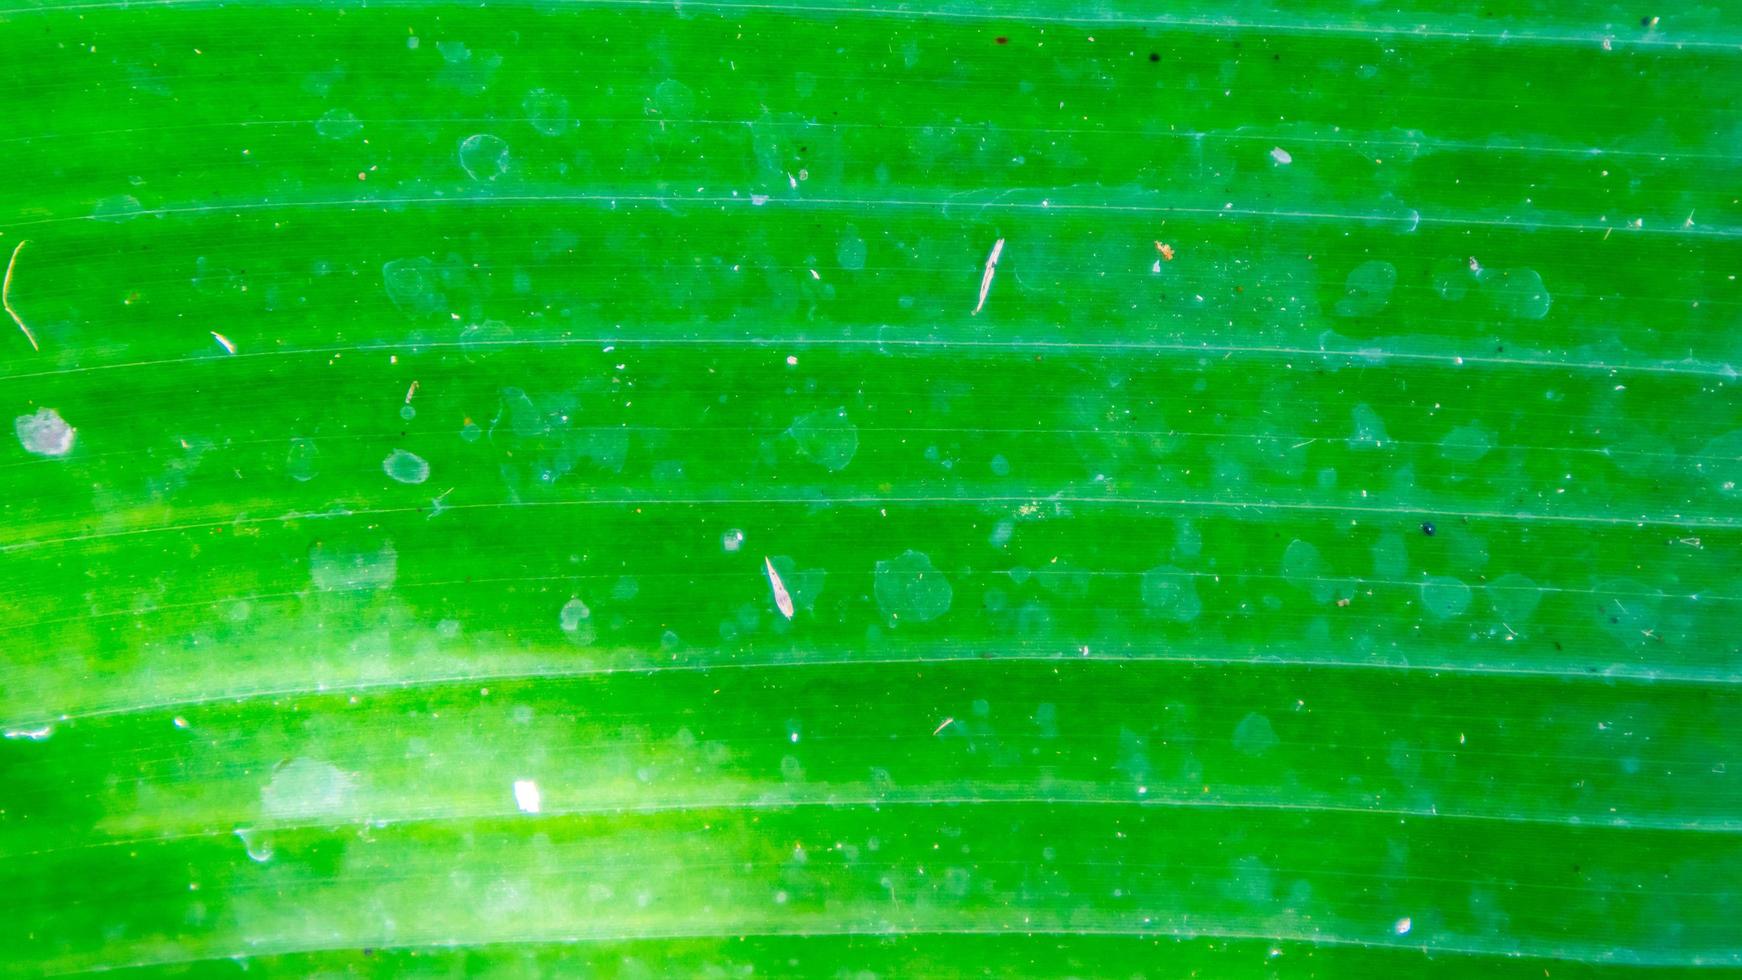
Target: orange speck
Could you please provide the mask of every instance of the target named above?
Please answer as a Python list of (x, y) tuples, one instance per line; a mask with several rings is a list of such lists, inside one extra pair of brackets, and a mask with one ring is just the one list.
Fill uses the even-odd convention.
[(1174, 250), (1170, 244), (1157, 241), (1154, 245), (1165, 261), (1172, 261), (1175, 255)]

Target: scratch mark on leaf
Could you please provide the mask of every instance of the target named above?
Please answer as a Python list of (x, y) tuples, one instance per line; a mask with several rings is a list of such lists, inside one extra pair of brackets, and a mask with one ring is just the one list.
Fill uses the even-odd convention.
[(10, 295), (15, 267), (20, 253), (28, 241), (21, 239), (12, 252), (4, 277), (3, 283), (0, 283), (0, 305), (14, 320), (35, 351), (40, 349), (37, 339), (16, 309), (12, 305)]

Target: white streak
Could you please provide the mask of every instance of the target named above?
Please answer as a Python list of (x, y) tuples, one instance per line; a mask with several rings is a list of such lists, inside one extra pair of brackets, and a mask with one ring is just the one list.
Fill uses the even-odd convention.
[(210, 331), (211, 335), (216, 342), (228, 353), (232, 355), (236, 354), (236, 347), (232, 341), (222, 334), (215, 331)]
[(987, 259), (979, 292), (978, 303), (973, 311), (973, 315), (977, 315), (984, 308), (995, 274), (996, 266), (1006, 241), (1000, 237), (995, 243)]
[(44, 725), (38, 728), (9, 729), (4, 732), (5, 739), (27, 739), (33, 741), (44, 741), (53, 734), (53, 725)]
[(11, 316), (34, 350), (40, 350), (38, 342), (33, 333), (11, 303), (10, 296), (14, 269), (20, 252), (28, 240), (20, 240), (12, 254), (5, 272), (3, 283), (0, 283), (0, 306)]
[(540, 813), (542, 806), (541, 791), (534, 780), (516, 780), (513, 784), (513, 792), (517, 806), (521, 812), (530, 813)]
[(793, 619), (795, 612), (793, 600), (769, 558), (765, 557), (765, 568), (770, 584), (775, 604), (779, 610), (789, 621)]

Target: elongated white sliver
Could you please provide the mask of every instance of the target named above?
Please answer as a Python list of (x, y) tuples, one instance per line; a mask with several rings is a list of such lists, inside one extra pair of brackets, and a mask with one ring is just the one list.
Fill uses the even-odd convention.
[(775, 603), (780, 612), (789, 620), (793, 619), (795, 611), (793, 600), (769, 558), (765, 557), (765, 568), (770, 584)]
[(979, 292), (978, 303), (972, 314), (977, 315), (984, 307), (995, 275), (996, 267), (1006, 240), (1000, 237), (995, 243), (987, 259)]

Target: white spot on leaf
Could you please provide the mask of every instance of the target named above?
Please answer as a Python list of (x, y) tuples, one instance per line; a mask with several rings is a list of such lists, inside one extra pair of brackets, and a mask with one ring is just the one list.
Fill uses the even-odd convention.
[(41, 408), (34, 414), (18, 416), (15, 420), (15, 431), (24, 449), (33, 454), (45, 456), (64, 456), (73, 448), (77, 430), (71, 426), (53, 408)]

